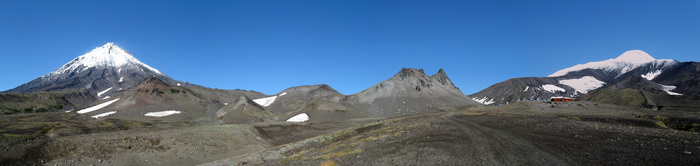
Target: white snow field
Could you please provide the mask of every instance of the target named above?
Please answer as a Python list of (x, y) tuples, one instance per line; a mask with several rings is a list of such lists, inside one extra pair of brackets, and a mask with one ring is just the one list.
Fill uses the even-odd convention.
[(111, 111), (109, 112), (108, 112), (92, 116), (90, 117), (95, 118), (99, 118), (111, 115), (116, 113), (116, 111)]
[(270, 105), (274, 102), (277, 97), (279, 97), (283, 96), (287, 94), (285, 91), (277, 96), (266, 97), (264, 98), (254, 99), (253, 101), (258, 104), (262, 106), (266, 107)]
[(309, 116), (305, 113), (301, 113), (301, 114), (296, 115), (288, 119), (286, 122), (304, 122), (309, 120)]
[(578, 92), (582, 94), (586, 94), (590, 91), (597, 88), (601, 87), (606, 83), (595, 78), (591, 76), (585, 76), (577, 79), (559, 80), (559, 83), (562, 84), (567, 85), (573, 88)]
[(77, 113), (82, 114), (87, 113), (98, 110), (107, 106), (119, 100), (121, 98), (118, 98), (116, 99), (99, 104), (94, 106), (77, 111)]
[(494, 103), (493, 99), (488, 100), (490, 99), (486, 97), (482, 97), (484, 98), (472, 98), (472, 100), (473, 100), (486, 105), (492, 104)]
[(658, 76), (659, 75), (660, 75), (662, 71), (660, 70), (655, 70), (657, 71), (653, 71), (642, 75), (640, 75), (644, 78), (648, 80), (652, 80)]
[(549, 84), (542, 85), (542, 87), (545, 91), (546, 90), (552, 92), (552, 93), (556, 93), (557, 91), (566, 92), (566, 90), (555, 85)]
[(658, 84), (661, 85), (662, 89), (668, 93), (670, 95), (682, 95), (682, 94), (670, 91), (676, 89), (676, 86), (673, 86)]
[(149, 112), (145, 114), (144, 115), (144, 116), (159, 117), (163, 117), (176, 114), (180, 114), (181, 112), (182, 111), (171, 110), (167, 110), (165, 111), (153, 112)]
[(102, 91), (97, 93), (98, 97), (99, 97), (103, 94), (107, 92), (113, 88), (114, 87), (109, 87), (111, 88), (108, 88)]
[(277, 97), (278, 96), (273, 96), (269, 97), (257, 99), (254, 99), (253, 101), (262, 106), (268, 106), (274, 102)]

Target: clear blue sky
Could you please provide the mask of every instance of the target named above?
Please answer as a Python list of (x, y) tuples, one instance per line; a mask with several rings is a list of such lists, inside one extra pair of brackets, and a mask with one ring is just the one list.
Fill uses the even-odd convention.
[(176, 79), (214, 88), (255, 90), (268, 94), (275, 94), (289, 87), (316, 84), (327, 84), (344, 94), (354, 94), (391, 77), (403, 67), (423, 68), (429, 76), (444, 68), (451, 79), (467, 95), (477, 92), (491, 85), (511, 78), (532, 76), (543, 77), (576, 64), (615, 58), (626, 50), (641, 49), (658, 59), (675, 59), (681, 61), (698, 61), (700, 56), (700, 1), (608, 1), (578, 1), (562, 0), (540, 1), (432, 1), (321, 0), (181, 1), (104, 1), (66, 1), (0, 0), (0, 90), (10, 89), (50, 72), (77, 57), (108, 42), (112, 42), (127, 50), (140, 60)]

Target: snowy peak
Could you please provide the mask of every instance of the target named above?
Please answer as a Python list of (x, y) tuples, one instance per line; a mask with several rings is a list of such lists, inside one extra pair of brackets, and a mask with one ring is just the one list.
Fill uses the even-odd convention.
[[(127, 51), (112, 43), (107, 43), (103, 45), (95, 48), (84, 54), (77, 57), (51, 72), (10, 90), (5, 92), (23, 93), (28, 92), (41, 92), (58, 91), (78, 88), (87, 90), (90, 94), (98, 94), (97, 97), (101, 97), (100, 93), (108, 95), (116, 89), (126, 89), (134, 87), (138, 85), (147, 78), (153, 76), (163, 81), (173, 85), (179, 83), (157, 70), (141, 62)], [(112, 88), (106, 92), (104, 89)]]
[(162, 74), (161, 72), (141, 62), (132, 55), (127, 51), (119, 47), (113, 43), (108, 43), (100, 47), (97, 47), (91, 51), (81, 56), (80, 56), (51, 73), (51, 75), (63, 74), (67, 73), (78, 72), (93, 67), (121, 67), (130, 64), (140, 68), (144, 68), (157, 73)]
[(619, 76), (628, 72), (647, 63), (653, 63), (651, 62), (659, 63), (664, 62), (669, 60), (657, 60), (645, 52), (640, 50), (631, 50), (626, 52), (614, 59), (604, 60), (606, 61), (591, 62), (584, 64), (579, 64), (572, 67), (560, 70), (548, 76), (549, 77), (557, 77), (566, 75), (570, 72), (579, 71), (586, 69), (600, 69), (607, 73), (615, 76)]
[(654, 61), (655, 60), (657, 60), (645, 52), (641, 50), (629, 50), (631, 51), (627, 51), (613, 60), (618, 61), (634, 63), (646, 63)]

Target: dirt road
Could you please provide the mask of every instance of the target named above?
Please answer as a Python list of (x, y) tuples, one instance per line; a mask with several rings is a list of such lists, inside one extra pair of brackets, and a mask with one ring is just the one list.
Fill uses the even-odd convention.
[(446, 122), (451, 124), (460, 129), (462, 133), (457, 135), (466, 135), (463, 137), (464, 143), (454, 145), (460, 147), (466, 154), (463, 156), (468, 158), (464, 164), (471, 165), (567, 165), (568, 161), (564, 158), (551, 152), (532, 144), (531, 141), (518, 136), (510, 132), (487, 127), (456, 116), (453, 112), (440, 115), (440, 118)]

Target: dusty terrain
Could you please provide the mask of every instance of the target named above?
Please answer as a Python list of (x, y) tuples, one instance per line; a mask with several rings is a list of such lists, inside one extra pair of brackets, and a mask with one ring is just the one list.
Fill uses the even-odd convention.
[[(467, 110), (400, 117), (347, 129), (289, 144), (281, 144), (271, 149), (205, 164), (203, 165), (235, 165), (239, 164), (274, 165), (314, 165), (334, 163), (341, 165), (669, 165), (696, 165), (700, 163), (700, 135), (696, 132), (682, 131), (665, 127), (656, 120), (647, 116), (657, 116), (662, 119), (658, 112), (639, 110), (632, 110), (622, 107), (585, 102), (571, 103), (547, 103), (540, 101), (519, 103), (501, 107), (472, 108)], [(598, 107), (595, 111), (584, 107)]]
[[(60, 121), (52, 130), (39, 127), (25, 131), (39, 130), (33, 137), (24, 139), (5, 139), (2, 144), (0, 164), (5, 165), (174, 165), (314, 165), (334, 163), (340, 165), (670, 165), (700, 165), (700, 133), (694, 131), (700, 122), (697, 113), (671, 112), (632, 109), (624, 107), (587, 102), (560, 102), (527, 101), (502, 106), (458, 108), (445, 107), (440, 109), (445, 112), (398, 117), (389, 119), (359, 119), (331, 122), (303, 123), (269, 122), (246, 124), (142, 123), (111, 119), (87, 121), (79, 132), (56, 133), (82, 124), (77, 114), (53, 120)], [(5, 119), (2, 123), (3, 133), (20, 129), (8, 127), (16, 122)], [(24, 117), (11, 117), (27, 122), (48, 114), (37, 113)]]

